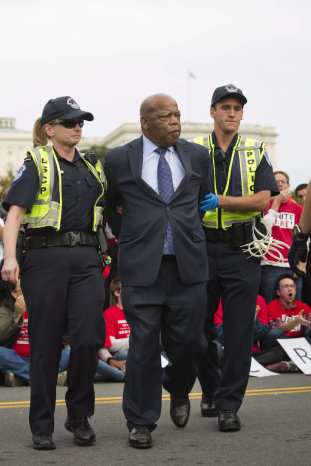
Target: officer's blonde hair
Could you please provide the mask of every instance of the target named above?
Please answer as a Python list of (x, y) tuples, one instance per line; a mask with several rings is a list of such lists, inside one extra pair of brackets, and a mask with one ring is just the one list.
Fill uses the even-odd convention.
[[(40, 117), (35, 121), (35, 122), (33, 130), (33, 147), (44, 146), (46, 146), (49, 139), (50, 139), (48, 135), (46, 133), (44, 127), (44, 125), (42, 125)], [(48, 124), (52, 124), (56, 121), (55, 119), (50, 121), (49, 120)]]

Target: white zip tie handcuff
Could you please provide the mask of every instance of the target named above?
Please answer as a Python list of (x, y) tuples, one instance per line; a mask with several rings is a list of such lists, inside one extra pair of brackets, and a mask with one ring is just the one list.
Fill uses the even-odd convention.
[[(275, 265), (275, 263), (285, 263), (288, 261), (283, 256), (282, 252), (278, 248), (284, 249), (285, 248), (290, 249), (290, 246), (284, 242), (276, 239), (271, 236), (271, 232), (272, 228), (271, 224), (262, 217), (260, 220), (264, 226), (266, 230), (265, 234), (258, 230), (255, 219), (253, 220), (252, 235), (253, 241), (247, 244), (241, 246), (243, 252), (248, 252), (251, 256), (260, 258), (264, 258), (270, 265)], [(272, 258), (276, 259), (273, 261), (269, 260), (264, 256), (268, 253)]]

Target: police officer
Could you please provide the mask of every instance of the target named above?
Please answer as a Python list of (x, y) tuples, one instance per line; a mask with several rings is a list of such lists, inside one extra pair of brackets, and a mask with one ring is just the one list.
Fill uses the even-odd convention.
[[(260, 280), (260, 260), (250, 256), (242, 251), (241, 246), (251, 241), (253, 221), (258, 222), (262, 213), (267, 209), (271, 193), (278, 193), (270, 162), (263, 142), (238, 136), (238, 128), (243, 116), (243, 108), (247, 101), (241, 90), (230, 84), (218, 88), (214, 91), (211, 103), (210, 114), (214, 121), (214, 132), (207, 137), (197, 138), (193, 141), (207, 146), (212, 160), (208, 181), (210, 193), (201, 202), (201, 208), (205, 213), (203, 219), (210, 270), (210, 278), (207, 289), (208, 299), (208, 309), (206, 323), (206, 337), (210, 340), (210, 330), (207, 325), (216, 311), (221, 297), (223, 309), (224, 353), (221, 378), (214, 396), (220, 431), (240, 430), (240, 421), (236, 413), (241, 405), (247, 384), (251, 360), (254, 318), (256, 303)], [(203, 402), (209, 396), (204, 392), (209, 382), (206, 378), (210, 355), (208, 350), (199, 367), (199, 377), (203, 392)], [(213, 406), (207, 406), (212, 416)]]
[[(29, 419), (34, 449), (55, 449), (53, 438), (57, 372), (63, 340), (70, 345), (71, 351), (68, 367), (68, 386), (66, 401), (68, 416), (64, 427), (74, 433), (74, 442), (79, 445), (88, 445), (95, 442), (95, 434), (88, 421), (88, 417), (94, 413), (94, 393), (93, 380), (97, 364), (97, 348), (103, 345), (105, 338), (105, 327), (102, 313), (104, 302), (104, 285), (96, 231), (102, 220), (104, 205), (105, 181), (101, 164), (94, 159), (92, 164), (74, 147), (79, 143), (84, 120), (93, 121), (93, 114), (81, 110), (73, 98), (66, 96), (48, 100), (41, 117), (34, 124), (34, 149), (28, 151), (22, 167), (17, 174), (4, 201), (8, 216), (4, 231), (5, 255), (2, 276), (4, 280), (18, 281), (19, 267), (15, 254), (16, 240), (21, 222), (25, 229), (25, 243), (26, 253), (21, 270), (21, 283), (27, 307), (29, 319), (31, 394)], [(52, 146), (47, 145), (48, 140), (52, 141)]]

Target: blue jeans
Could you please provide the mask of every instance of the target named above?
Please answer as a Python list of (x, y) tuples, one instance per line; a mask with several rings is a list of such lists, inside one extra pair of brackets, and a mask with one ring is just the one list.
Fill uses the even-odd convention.
[[(0, 347), (0, 369), (3, 373), (10, 372), (19, 377), (23, 380), (28, 384), (30, 383), (29, 366), (29, 357), (23, 357), (18, 355), (13, 349), (2, 347)], [(69, 350), (63, 350), (61, 356), (59, 367), (59, 372), (62, 372), (66, 370), (69, 357)]]
[(277, 328), (274, 328), (270, 330), (269, 331), (266, 338), (266, 348), (271, 348), (276, 346), (279, 345), (277, 339), (288, 339), (289, 337), (287, 336), (281, 331)]
[[(271, 348), (276, 346), (279, 345), (277, 339), (286, 339), (290, 338), (277, 328), (274, 328), (270, 330), (269, 331), (266, 338), (266, 348)], [(311, 337), (308, 333), (308, 329), (307, 327), (303, 327), (302, 336), (306, 338), (309, 343), (310, 345), (311, 343)]]
[[(115, 381), (124, 382), (124, 373), (120, 370), (111, 366), (103, 361), (99, 360), (98, 363), (96, 372), (94, 380), (97, 381)], [(113, 355), (113, 358), (119, 361), (126, 360), (127, 354), (127, 350), (125, 349), (119, 351)]]
[[(267, 304), (277, 298), (275, 291), (275, 285), (276, 281), (281, 274), (287, 273), (294, 274), (288, 267), (281, 267), (269, 265), (261, 266), (261, 275), (260, 290), (260, 294), (265, 300)], [(294, 279), (296, 286), (296, 295), (295, 299), (301, 302), (302, 280), (301, 276), (300, 278)]]
[[(124, 381), (124, 373), (120, 370), (110, 366), (110, 365), (100, 360), (99, 359), (94, 380), (99, 381), (117, 381), (121, 382)], [(70, 349), (62, 350), (62, 355), (60, 363), (60, 368), (59, 372), (66, 371), (70, 354)], [(113, 358), (120, 361), (122, 360), (126, 360), (127, 354), (127, 350), (123, 349), (114, 354)]]

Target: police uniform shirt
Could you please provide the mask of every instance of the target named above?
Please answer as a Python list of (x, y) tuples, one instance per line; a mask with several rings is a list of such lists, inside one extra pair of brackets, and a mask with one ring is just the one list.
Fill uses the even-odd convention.
[[(274, 177), (272, 167), (266, 156), (264, 155), (261, 160), (256, 170), (255, 180), (254, 187), (254, 193), (266, 190), (270, 190), (272, 196), (279, 194), (279, 190)], [(235, 145), (239, 136), (240, 135), (236, 134), (229, 146), (225, 154), (226, 156), (224, 165), (215, 163), (216, 180), (217, 190), (218, 194), (222, 195), (225, 189), (227, 181), (226, 178), (228, 176), (230, 163), (233, 156), (232, 152)], [(219, 148), (216, 137), (215, 132), (213, 132), (212, 135), (213, 142), (215, 146), (215, 150)], [(236, 153), (234, 155), (237, 156)]]
[[(101, 186), (90, 171), (76, 149), (72, 163), (58, 155), (54, 148), (59, 163), (62, 181), (62, 204), (61, 231), (91, 231), (94, 214), (94, 205), (102, 190)], [(29, 212), (36, 198), (39, 187), (39, 179), (36, 166), (31, 156), (27, 156), (25, 160), (22, 168), (18, 173), (9, 190), (3, 202), (4, 209), (8, 210), (11, 205), (15, 205), (26, 208)], [(43, 229), (28, 229), (27, 233), (41, 233)], [(100, 206), (104, 205), (103, 195), (100, 201)]]

